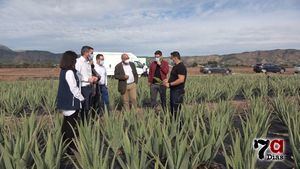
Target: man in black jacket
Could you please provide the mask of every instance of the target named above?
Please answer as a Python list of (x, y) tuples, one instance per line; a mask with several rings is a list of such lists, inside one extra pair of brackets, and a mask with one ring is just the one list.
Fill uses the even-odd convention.
[(128, 55), (124, 53), (121, 57), (122, 60), (123, 61), (116, 65), (114, 73), (114, 77), (119, 80), (118, 87), (118, 91), (120, 92), (125, 110), (129, 110), (130, 107), (129, 102), (131, 102), (133, 108), (137, 108), (137, 90), (136, 86), (138, 82), (138, 76), (136, 68), (134, 63), (129, 61), (129, 57)]

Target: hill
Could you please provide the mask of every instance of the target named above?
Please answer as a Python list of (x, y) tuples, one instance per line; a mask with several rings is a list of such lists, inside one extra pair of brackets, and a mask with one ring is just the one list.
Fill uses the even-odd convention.
[(203, 65), (208, 63), (209, 62), (216, 62), (220, 64), (231, 66), (249, 66), (253, 65), (257, 63), (273, 63), (282, 65), (287, 66), (292, 66), (296, 64), (300, 64), (300, 50), (292, 49), (275, 49), (277, 50), (256, 51), (239, 53), (222, 55), (197, 56), (184, 57), (184, 62), (189, 66), (195, 65), (198, 64)]
[(60, 63), (59, 62), (61, 55), (62, 54), (56, 54), (46, 51), (31, 50), (19, 51), (14, 51), (7, 47), (3, 45), (0, 45), (0, 66), (3, 67), (24, 67), (29, 66), (27, 67), (37, 66), (35, 67), (44, 66), (51, 66), (54, 64)]
[[(278, 49), (274, 50), (257, 51), (238, 53), (222, 55), (193, 56), (188, 56), (182, 57), (187, 66), (191, 66), (204, 65), (208, 63), (212, 63), (225, 65), (230, 66), (249, 66), (253, 65), (257, 63), (272, 63), (279, 64), (285, 66), (292, 66), (300, 63), (300, 50), (294, 49)], [(57, 54), (46, 51), (31, 50), (19, 51), (15, 51), (5, 46), (0, 44), (0, 67), (50, 67), (53, 65), (58, 64), (61, 56), (61, 54)]]

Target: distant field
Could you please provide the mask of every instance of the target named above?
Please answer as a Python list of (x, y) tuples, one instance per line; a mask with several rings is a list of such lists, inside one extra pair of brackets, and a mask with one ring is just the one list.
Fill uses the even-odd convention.
[[(59, 73), (59, 68), (0, 68), (0, 81), (13, 81), (17, 80), (36, 79), (42, 78), (45, 79), (54, 78), (58, 77)], [(250, 74), (254, 73), (251, 67), (233, 67), (231, 68), (234, 74)], [(201, 75), (200, 71), (199, 73), (200, 68), (196, 67), (198, 68), (188, 68), (188, 71), (189, 75)], [(293, 68), (288, 68), (286, 73), (284, 74), (293, 74)]]
[(44, 78), (49, 78), (58, 77), (59, 71), (59, 69), (57, 68), (0, 68), (0, 80), (2, 81), (6, 80), (5, 81), (23, 80), (27, 79)]

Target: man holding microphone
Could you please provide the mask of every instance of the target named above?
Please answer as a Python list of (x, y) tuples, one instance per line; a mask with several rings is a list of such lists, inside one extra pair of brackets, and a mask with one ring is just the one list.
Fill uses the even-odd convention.
[(92, 84), (98, 81), (98, 77), (92, 75), (92, 68), (90, 62), (92, 59), (92, 54), (93, 48), (89, 46), (83, 46), (81, 50), (81, 55), (80, 57), (76, 59), (76, 63), (75, 68), (77, 70), (78, 74), (81, 78), (80, 78), (82, 81), (81, 92), (84, 98), (83, 107), (82, 105), (83, 108), (80, 113), (82, 120), (83, 120), (88, 117), (88, 113), (90, 109), (91, 105), (92, 97)]

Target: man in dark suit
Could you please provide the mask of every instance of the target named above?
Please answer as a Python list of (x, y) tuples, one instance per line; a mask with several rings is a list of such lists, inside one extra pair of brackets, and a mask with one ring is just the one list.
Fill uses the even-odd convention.
[(135, 64), (134, 63), (129, 61), (129, 57), (128, 55), (124, 53), (121, 57), (122, 60), (123, 61), (116, 65), (114, 73), (114, 77), (119, 80), (118, 87), (118, 91), (120, 92), (123, 103), (125, 110), (129, 110), (130, 107), (129, 102), (131, 102), (132, 106), (132, 108), (137, 108), (137, 88), (136, 86), (138, 82), (138, 76)]

